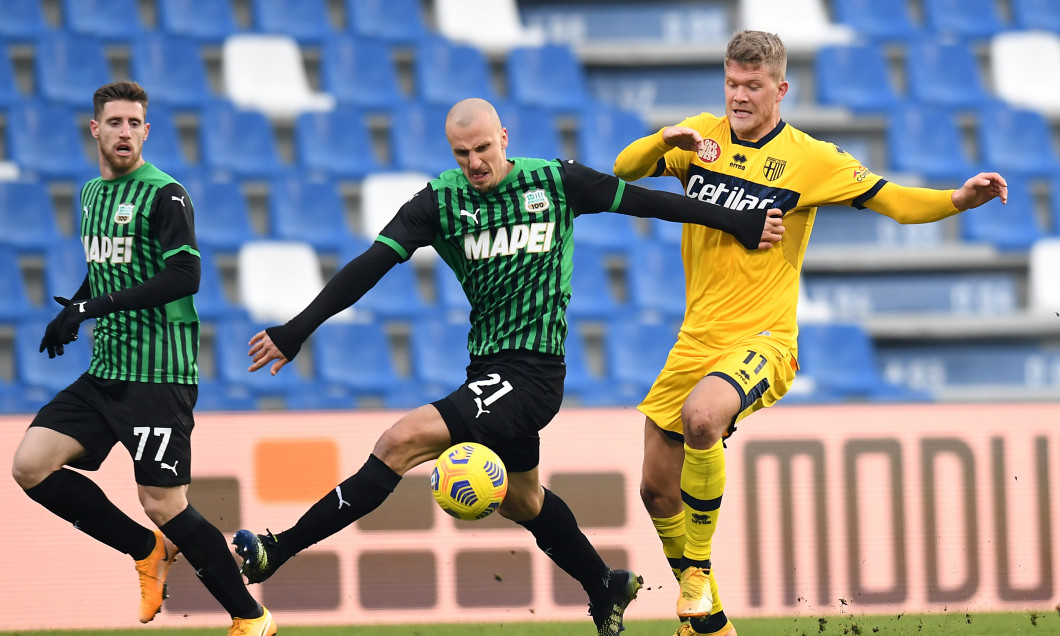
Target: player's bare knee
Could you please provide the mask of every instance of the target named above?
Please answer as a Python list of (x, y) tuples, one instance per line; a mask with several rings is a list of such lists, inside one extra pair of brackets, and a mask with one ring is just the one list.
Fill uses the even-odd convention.
[(27, 490), (39, 484), (53, 472), (55, 468), (32, 459), (24, 453), (16, 452), (12, 462), (12, 476), (14, 480), (23, 490)]
[(181, 513), (188, 505), (184, 489), (180, 486), (171, 488), (161, 488), (143, 487), (139, 488), (140, 500), (146, 515), (156, 526), (161, 527)]
[(721, 412), (711, 404), (706, 404), (695, 406), (685, 405), (682, 409), (682, 420), (686, 444), (694, 448), (706, 449), (711, 447), (721, 439), (728, 426), (730, 418), (727, 414)]
[(639, 493), (645, 509), (652, 517), (658, 517), (671, 516), (677, 512), (669, 512), (675, 508), (680, 508), (680, 499), (674, 497), (672, 493), (669, 493), (642, 480)]
[(535, 489), (529, 489), (525, 492), (517, 487), (513, 489), (510, 481), (508, 492), (498, 509), (498, 513), (505, 518), (516, 522), (527, 521), (536, 517), (540, 513), (545, 493), (539, 488)]

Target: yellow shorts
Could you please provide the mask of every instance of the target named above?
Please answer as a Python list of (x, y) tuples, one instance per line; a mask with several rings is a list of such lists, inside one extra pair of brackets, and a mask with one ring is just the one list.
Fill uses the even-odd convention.
[(681, 335), (671, 351), (661, 372), (638, 409), (665, 431), (683, 435), (681, 416), (682, 405), (698, 382), (708, 375), (718, 375), (727, 380), (741, 395), (741, 409), (733, 421), (733, 425), (757, 410), (773, 405), (788, 391), (794, 379), (797, 365), (790, 351), (781, 351), (769, 336), (759, 335), (752, 336), (725, 349), (708, 349)]

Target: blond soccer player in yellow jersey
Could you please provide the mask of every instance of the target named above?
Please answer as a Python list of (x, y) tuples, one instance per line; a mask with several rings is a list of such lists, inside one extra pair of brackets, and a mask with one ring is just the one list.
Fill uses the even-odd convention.
[(796, 311), (801, 266), (818, 205), (850, 205), (869, 208), (903, 223), (931, 223), (997, 198), (1007, 201), (1007, 182), (997, 173), (982, 173), (970, 178), (957, 190), (910, 188), (885, 181), (833, 144), (819, 141), (782, 121), (779, 106), (787, 92), (785, 47), (777, 35), (745, 30), (729, 40), (725, 60), (725, 117), (702, 113), (633, 142), (616, 158), (614, 173), (625, 180), (667, 175), (679, 178), (688, 197), (723, 205), (735, 212), (763, 207), (784, 209), (785, 236), (773, 250), (747, 250), (725, 233), (701, 226), (683, 226), (682, 253), (686, 279), (686, 315), (675, 346), (639, 410), (646, 416), (641, 494), (680, 585), (677, 613), (682, 622), (678, 635), (701, 633), (734, 636), (737, 632), (724, 613), (709, 558), (726, 479), (723, 441), (743, 418), (778, 401), (788, 391), (797, 370)]

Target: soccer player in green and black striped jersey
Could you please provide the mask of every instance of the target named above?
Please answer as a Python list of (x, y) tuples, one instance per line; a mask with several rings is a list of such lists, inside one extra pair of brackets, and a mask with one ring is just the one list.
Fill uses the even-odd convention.
[[(78, 338), (80, 323), (95, 317), (92, 358), (87, 371), (39, 411), (14, 455), (13, 476), (29, 497), (95, 539), (133, 557), (141, 585), (140, 622), (150, 622), (162, 607), (167, 572), (180, 550), (195, 569), (202, 582), (234, 619), (229, 634), (271, 635), (277, 630), (271, 616), (247, 591), (222, 534), (187, 502), (194, 406), (197, 399), (199, 323), (192, 297), (199, 287), (200, 263), (194, 232), (194, 207), (180, 183), (143, 159), (142, 149), (149, 132), (146, 92), (135, 82), (114, 82), (96, 90), (91, 132), (97, 140), (101, 176), (86, 183), (80, 192), (81, 219), (80, 230), (88, 273), (71, 300), (55, 297), (63, 308), (47, 327), (39, 349), (53, 358)], [(121, 443), (132, 456), (139, 497), (146, 513), (160, 530), (149, 530), (120, 511), (91, 479), (67, 467), (96, 471), (116, 443)]]
[(455, 104), (447, 118), (446, 133), (459, 169), (447, 170), (401, 207), (370, 248), (341, 269), (306, 309), (284, 325), (268, 328), (251, 339), (252, 372), (272, 362), (273, 375), (295, 356), (310, 333), (331, 316), (353, 304), (392, 267), (410, 258), (415, 249), (431, 245), (455, 272), (471, 304), (468, 346), (471, 358), (464, 384), (448, 396), (408, 413), (381, 436), (363, 467), (308, 510), (293, 528), (278, 534), (257, 535), (241, 529), (234, 540), (249, 582), (261, 582), (297, 552), (337, 532), (377, 507), (394, 489), (403, 474), (416, 465), (434, 459), (452, 444), (474, 440), (496, 450), (509, 472), (509, 488), (498, 512), (532, 532), (539, 547), (560, 567), (583, 585), (599, 635), (617, 636), (624, 611), (643, 581), (633, 572), (608, 568), (579, 528), (568, 506), (538, 480), (539, 434), (557, 412), (563, 395), (565, 315), (570, 296), (574, 217), (604, 211), (655, 217), (677, 222), (700, 223), (732, 233), (750, 249), (769, 247), (783, 232), (779, 217), (762, 210), (736, 212), (676, 195), (632, 186), (572, 161), (506, 157), (507, 135), (492, 104), (476, 98)]

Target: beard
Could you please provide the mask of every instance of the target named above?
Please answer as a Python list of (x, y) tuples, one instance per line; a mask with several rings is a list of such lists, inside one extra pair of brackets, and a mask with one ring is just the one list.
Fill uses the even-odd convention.
[(134, 151), (127, 155), (119, 155), (115, 150), (106, 148), (101, 145), (99, 149), (103, 160), (109, 167), (111, 171), (117, 174), (123, 174), (129, 171), (140, 160), (140, 153)]

